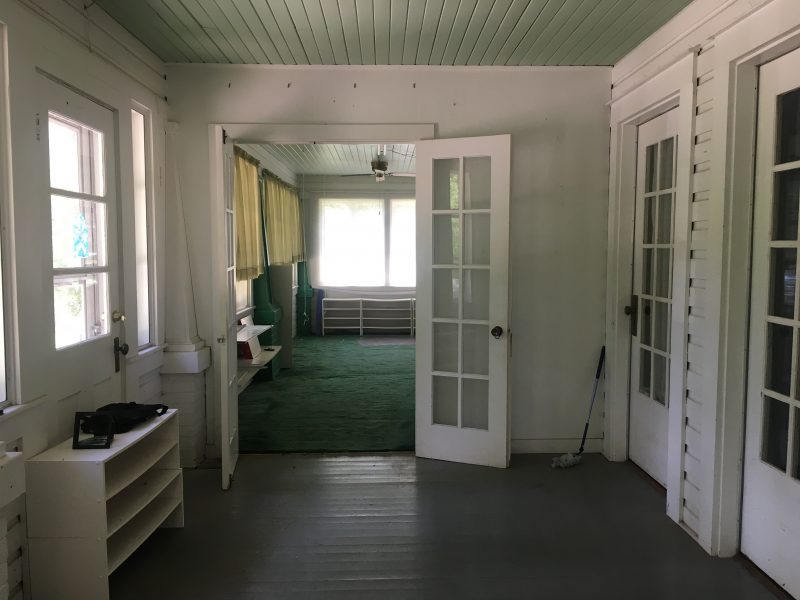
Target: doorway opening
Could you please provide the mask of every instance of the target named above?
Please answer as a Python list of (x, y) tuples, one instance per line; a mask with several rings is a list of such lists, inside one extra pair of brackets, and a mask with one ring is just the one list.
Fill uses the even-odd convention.
[[(238, 144), (241, 151), (258, 163), (267, 259), (263, 276), (236, 283), (237, 315), (242, 323), (270, 328), (260, 334), (259, 346), (279, 350), (271, 360), (255, 372), (246, 366), (252, 344), (238, 342), (239, 367), (253, 376), (239, 390), (239, 439), (241, 452), (296, 452), (395, 451), (414, 450), (416, 273), (415, 144), (386, 143), (346, 144)], [(284, 208), (297, 200), (302, 253), (288, 253), (275, 242), (282, 234), (276, 229), (292, 227)]]

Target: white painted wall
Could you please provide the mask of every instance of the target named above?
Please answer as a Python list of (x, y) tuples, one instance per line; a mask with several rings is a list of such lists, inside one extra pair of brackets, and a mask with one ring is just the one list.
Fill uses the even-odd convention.
[[(48, 372), (51, 332), (44, 330), (41, 315), (53, 312), (41, 290), (48, 284), (48, 245), (39, 242), (48, 233), (49, 199), (40, 195), (36, 182), (47, 176), (47, 165), (41, 165), (35, 144), (35, 119), (31, 112), (39, 69), (61, 80), (115, 110), (119, 148), (117, 172), (122, 224), (120, 231), (126, 264), (134, 259), (132, 235), (133, 200), (130, 111), (133, 100), (153, 111), (155, 156), (155, 203), (156, 242), (153, 249), (159, 265), (163, 259), (163, 153), (164, 83), (160, 61), (96, 6), (84, 12), (81, 0), (0, 0), (0, 20), (6, 27), (8, 41), (12, 159), (14, 222), (4, 226), (15, 235), (16, 257), (10, 267), (16, 272), (16, 299), (20, 337), (18, 358), (20, 369), (18, 400), (26, 404), (8, 409), (0, 418), (0, 439), (11, 443), (21, 438), (25, 455), (31, 456), (71, 435), (73, 412), (106, 403), (106, 399), (80, 394), (70, 396)], [(136, 356), (134, 345), (128, 359), (126, 387), (129, 400), (157, 401), (161, 395), (159, 374), (161, 351), (157, 348), (146, 355)], [(136, 280), (126, 279), (124, 301), (135, 333)], [(163, 315), (163, 269), (158, 269), (155, 282), (158, 311)], [(163, 322), (158, 321), (157, 338), (163, 341)]]
[[(697, 0), (615, 65), (612, 74), (614, 85), (611, 115), (624, 111), (624, 105), (654, 106), (662, 100), (665, 89), (689, 86), (692, 91), (692, 149), (677, 166), (691, 178), (685, 201), (690, 225), (687, 270), (688, 307), (680, 319), (687, 321), (685, 385), (686, 412), (685, 443), (677, 447), (677, 459), (685, 474), (680, 508), (693, 514), (682, 517), (697, 536), (697, 541), (711, 554), (729, 556), (738, 552), (747, 360), (746, 352), (748, 315), (750, 226), (755, 118), (755, 93), (758, 65), (800, 47), (800, 4), (795, 0)], [(611, 405), (628, 402), (622, 388), (607, 400)], [(610, 247), (616, 242), (612, 227)], [(679, 67), (689, 60), (690, 69)]]
[[(513, 352), (510, 377), (513, 450), (562, 452), (577, 449), (604, 327), (606, 223), (609, 131), (607, 102), (610, 96), (610, 68), (547, 68), (301, 67), (174, 65), (168, 67), (170, 118), (181, 123), (178, 139), (184, 158), (184, 181), (191, 249), (199, 264), (211, 264), (209, 180), (202, 165), (209, 164), (209, 123), (435, 123), (438, 138), (508, 133), (512, 135), (511, 249)], [(206, 268), (196, 279), (200, 335), (208, 341), (218, 335), (211, 330), (212, 271)], [(601, 434), (601, 407), (592, 426), (590, 449), (597, 451)]]

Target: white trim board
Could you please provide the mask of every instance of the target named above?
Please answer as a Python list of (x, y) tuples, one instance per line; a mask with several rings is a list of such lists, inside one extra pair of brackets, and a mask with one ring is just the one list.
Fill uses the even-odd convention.
[(619, 60), (612, 70), (612, 102), (616, 102), (637, 87), (653, 78), (683, 58), (688, 52), (696, 49), (724, 31), (742, 21), (774, 0), (695, 0), (663, 26), (646, 39), (628, 54)]

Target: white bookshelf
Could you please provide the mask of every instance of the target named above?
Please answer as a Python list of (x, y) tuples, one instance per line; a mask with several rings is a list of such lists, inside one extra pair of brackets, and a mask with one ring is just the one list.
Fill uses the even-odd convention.
[(237, 358), (237, 386), (239, 394), (247, 387), (258, 372), (266, 367), (280, 352), (282, 347), (277, 345), (261, 346), (258, 339), (259, 335), (273, 329), (273, 325), (254, 325), (250, 316), (244, 316), (240, 321), (240, 326), (237, 332), (237, 354), (240, 347), (246, 346), (252, 358)]
[(26, 461), (28, 537), (32, 600), (58, 598), (109, 599), (108, 576), (159, 527), (183, 527), (183, 483), (179, 460), (179, 435), (177, 410), (172, 410), (128, 432), (115, 435), (110, 449), (74, 450), (70, 439)]
[(322, 334), (340, 332), (348, 332), (357, 333), (361, 336), (372, 333), (406, 333), (411, 336), (415, 335), (416, 317), (415, 298), (387, 299), (363, 298), (326, 298), (322, 299)]

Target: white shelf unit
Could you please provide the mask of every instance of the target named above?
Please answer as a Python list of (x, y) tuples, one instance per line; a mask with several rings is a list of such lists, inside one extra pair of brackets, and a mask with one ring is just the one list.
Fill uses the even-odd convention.
[(238, 358), (237, 365), (237, 386), (239, 394), (249, 385), (259, 370), (264, 369), (281, 351), (282, 347), (277, 345), (267, 346), (261, 346), (257, 336), (274, 328), (272, 325), (253, 325), (251, 316), (247, 316), (240, 320), (241, 324), (237, 332), (237, 345), (245, 344), (249, 347), (252, 358)]
[(115, 435), (110, 449), (74, 450), (70, 439), (26, 461), (28, 537), (32, 600), (58, 598), (109, 599), (108, 576), (158, 528), (183, 526), (183, 484), (179, 458), (179, 435), (177, 410), (171, 408), (167, 413), (135, 428), (129, 432)]
[(365, 298), (326, 298), (322, 299), (322, 334), (341, 331), (358, 332), (361, 336), (371, 333), (397, 333), (406, 332), (411, 336), (415, 336), (416, 320), (416, 304), (414, 298), (387, 299)]

